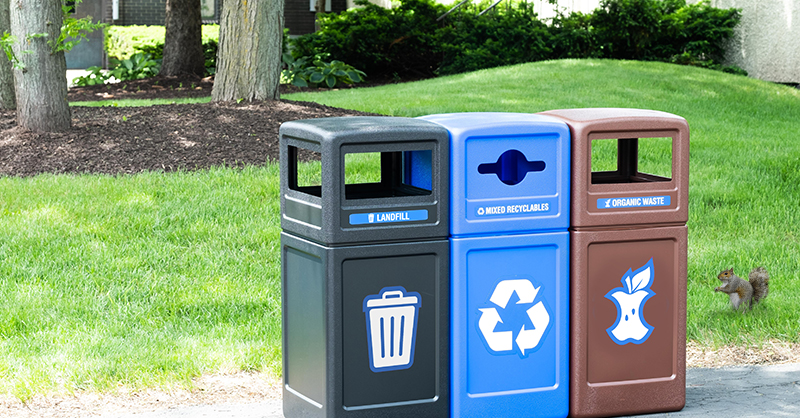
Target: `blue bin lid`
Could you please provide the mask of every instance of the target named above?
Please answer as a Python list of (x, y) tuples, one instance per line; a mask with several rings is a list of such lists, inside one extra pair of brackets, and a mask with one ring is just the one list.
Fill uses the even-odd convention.
[(568, 125), (558, 118), (534, 114), (481, 112), (428, 115), (418, 118), (440, 124), (448, 130), (450, 137), (450, 179), (451, 213), (450, 231), (452, 236), (505, 233), (518, 233), (569, 228), (570, 135)]

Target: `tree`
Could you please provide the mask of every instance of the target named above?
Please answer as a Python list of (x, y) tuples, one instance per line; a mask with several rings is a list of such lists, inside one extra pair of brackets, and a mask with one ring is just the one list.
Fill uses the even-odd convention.
[(225, 0), (222, 10), (216, 75), (212, 95), (214, 101), (226, 101), (242, 99), (251, 100), (279, 100), (279, 91), (281, 55), (283, 28), (283, 15), (284, 1), (267, 1)]
[[(13, 71), (12, 63), (4, 52), (0, 51), (0, 109), (16, 109), (16, 104)], [(10, 30), (9, 0), (0, 0), (0, 35)]]
[(202, 46), (201, 0), (166, 0), (166, 14), (165, 27), (166, 31), (162, 65), (160, 74), (170, 76), (188, 73), (203, 76), (205, 71), (205, 63)]
[(19, 68), (14, 70), (17, 108), (17, 125), (30, 130), (51, 132), (68, 130), (71, 126), (71, 114), (67, 99), (66, 63), (61, 36), (63, 13), (61, 1), (42, 1), (38, 2), (15, 0), (10, 10), (11, 33), (17, 40), (12, 47)]

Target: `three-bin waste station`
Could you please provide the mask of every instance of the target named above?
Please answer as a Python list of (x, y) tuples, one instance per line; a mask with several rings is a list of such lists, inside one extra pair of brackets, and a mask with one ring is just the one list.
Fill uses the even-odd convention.
[(466, 113), (431, 115), (418, 118), (370, 117), (324, 118), (283, 123), (280, 130), (283, 317), (283, 413), (288, 417), (595, 417), (680, 410), (685, 404), (685, 353), (689, 130), (684, 119), (666, 112), (632, 109), (570, 109), (531, 114), (501, 113)]

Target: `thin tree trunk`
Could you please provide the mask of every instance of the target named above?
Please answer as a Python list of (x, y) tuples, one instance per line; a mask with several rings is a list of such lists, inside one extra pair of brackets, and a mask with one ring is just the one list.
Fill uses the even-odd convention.
[(320, 18), (321, 14), (325, 12), (325, 0), (316, 0), (315, 7), (315, 31), (319, 31), (321, 29), (320, 24)]
[[(9, 61), (5, 52), (0, 51), (0, 108), (5, 109), (16, 109), (16, 104), (13, 71), (11, 62)], [(6, 32), (11, 32), (10, 19), (9, 0), (0, 0), (0, 35)]]
[(166, 18), (165, 22), (166, 30), (162, 65), (160, 75), (174, 76), (182, 74), (194, 74), (203, 77), (205, 70), (205, 62), (202, 47), (202, 31), (201, 4), (200, 0), (166, 0)]
[(228, 101), (241, 99), (250, 100), (279, 100), (279, 91), (284, 1), (225, 0), (222, 9), (219, 47), (215, 80), (212, 93), (214, 101)]
[[(17, 107), (17, 125), (30, 130), (52, 132), (69, 130), (71, 124), (71, 114), (67, 99), (66, 62), (63, 50), (54, 54), (47, 40), (58, 40), (63, 19), (60, 1), (11, 0), (10, 15), (12, 34), (18, 39), (13, 48), (16, 56), (24, 66), (24, 70), (14, 70)], [(47, 37), (36, 37), (31, 35), (47, 33)]]

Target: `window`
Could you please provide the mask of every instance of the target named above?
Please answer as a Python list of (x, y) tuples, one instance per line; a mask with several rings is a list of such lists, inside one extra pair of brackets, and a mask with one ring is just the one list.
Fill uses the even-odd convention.
[(219, 17), (217, 11), (217, 0), (201, 0), (201, 18), (204, 23), (215, 22), (219, 22)]
[[(332, 11), (331, 4), (331, 0), (321, 0), (324, 1), (324, 6), (325, 12), (330, 12)], [(312, 12), (316, 12), (316, 8), (317, 0), (310, 0), (310, 11)]]

